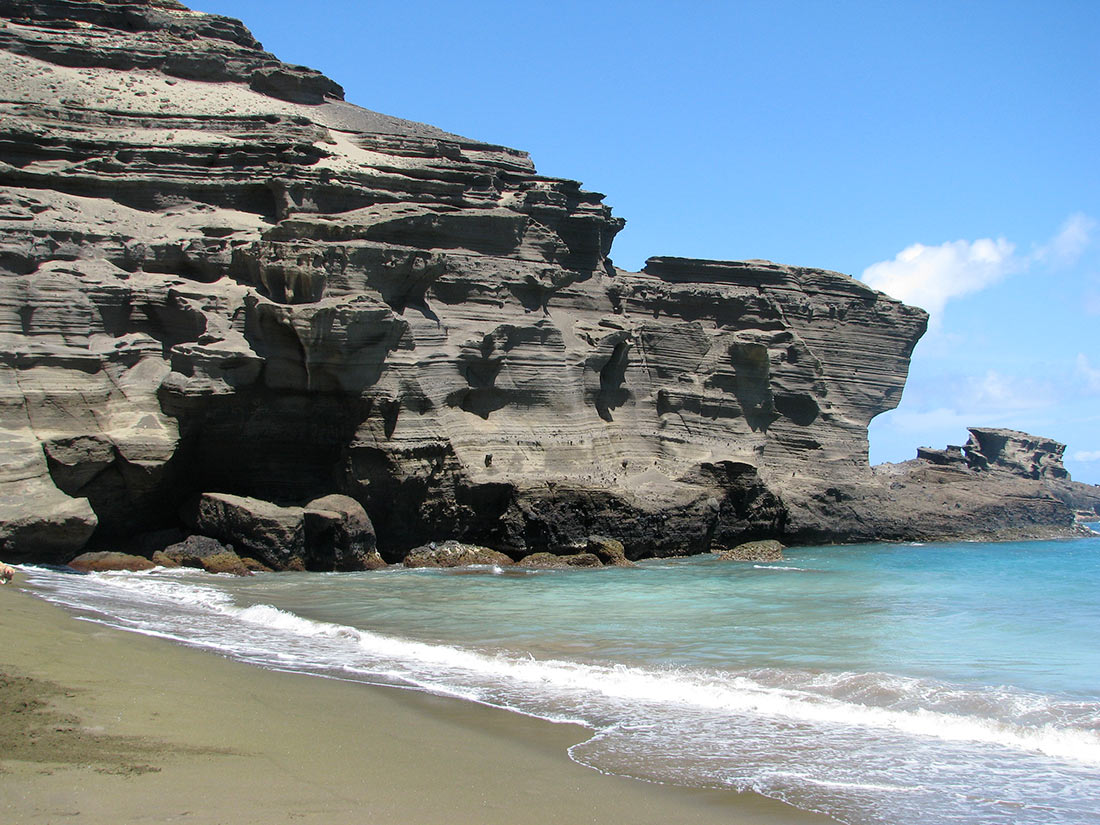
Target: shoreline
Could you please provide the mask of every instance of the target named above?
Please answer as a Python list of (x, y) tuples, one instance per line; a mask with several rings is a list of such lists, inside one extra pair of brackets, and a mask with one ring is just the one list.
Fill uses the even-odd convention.
[(103, 825), (173, 820), (236, 823), (455, 823), (736, 823), (766, 825), (822, 825), (833, 821), (751, 793), (658, 785), (599, 773), (570, 760), (566, 749), (591, 735), (585, 727), (543, 721), (457, 699), (263, 669), (174, 643), (79, 620), (27, 591), (22, 570), (13, 583), (0, 589), (0, 618), (5, 631), (0, 654), (0, 812), (11, 823), (50, 823), (62, 818)]

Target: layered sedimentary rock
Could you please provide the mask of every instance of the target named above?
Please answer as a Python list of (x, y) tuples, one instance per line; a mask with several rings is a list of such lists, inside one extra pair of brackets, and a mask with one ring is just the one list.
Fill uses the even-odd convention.
[[(190, 11), (170, 0), (0, 0), (0, 550), (13, 557), (65, 560), (87, 544), (110, 546), (131, 535), (180, 525), (180, 505), (204, 493), (259, 499), (284, 510), (336, 493), (362, 503), (390, 562), (429, 542), (456, 539), (521, 556), (576, 547), (596, 533), (622, 541), (629, 556), (699, 552), (755, 538), (816, 541), (908, 534), (887, 484), (867, 466), (867, 423), (899, 401), (912, 349), (925, 328), (926, 315), (838, 273), (755, 261), (727, 262), (652, 257), (641, 273), (619, 270), (608, 255), (623, 220), (577, 182), (538, 175), (526, 154), (346, 104), (339, 85), (311, 70), (280, 63), (236, 21)], [(340, 554), (303, 545), (294, 557), (307, 566), (340, 566)]]
[(959, 535), (1048, 535), (1051, 528), (1068, 529), (1073, 523), (1073, 509), (1089, 509), (1100, 515), (1100, 488), (1072, 481), (1062, 462), (1065, 444), (1014, 430), (972, 427), (967, 444), (944, 449), (918, 448), (916, 459), (898, 464), (883, 464), (874, 468), (875, 477), (886, 485), (884, 510), (893, 523), (879, 525), (880, 536), (890, 538), (938, 538)]

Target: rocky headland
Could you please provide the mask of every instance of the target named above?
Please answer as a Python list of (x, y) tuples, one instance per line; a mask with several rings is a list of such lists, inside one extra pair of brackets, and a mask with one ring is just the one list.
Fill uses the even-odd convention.
[(1006, 535), (1071, 530), (1075, 511), (1100, 512), (1099, 488), (1072, 482), (1061, 465), (1062, 444), (1020, 433), (974, 428), (966, 448), (926, 449), (904, 465), (868, 466), (867, 425), (873, 417), (896, 406), (927, 315), (840, 273), (759, 261), (729, 262), (653, 257), (639, 273), (615, 268), (609, 251), (624, 221), (577, 182), (539, 175), (526, 154), (347, 104), (339, 85), (315, 71), (279, 62), (236, 20), (191, 11), (171, 0), (0, 0), (0, 556), (61, 564), (84, 552), (119, 550), (194, 565), (229, 551), (245, 566), (352, 571), (408, 559), (417, 564), (473, 557), (583, 566), (609, 541), (623, 548), (623, 559), (707, 552), (767, 538), (784, 544)]

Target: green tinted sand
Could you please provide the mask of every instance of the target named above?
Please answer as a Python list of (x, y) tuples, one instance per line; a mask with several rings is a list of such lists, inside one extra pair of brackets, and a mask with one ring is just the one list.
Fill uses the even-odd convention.
[(16, 824), (68, 821), (114, 825), (151, 822), (225, 823), (232, 825), (287, 823), (420, 823), (538, 825), (542, 823), (820, 823), (827, 821), (753, 795), (675, 788), (602, 775), (569, 761), (566, 748), (586, 737), (585, 729), (540, 721), (455, 700), (259, 669), (181, 646), (82, 622), (24, 592), (22, 573), (13, 585), (0, 588), (0, 821)]

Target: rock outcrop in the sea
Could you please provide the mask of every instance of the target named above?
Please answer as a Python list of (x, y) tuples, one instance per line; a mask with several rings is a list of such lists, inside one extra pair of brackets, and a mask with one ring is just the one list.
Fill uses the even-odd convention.
[(78, 555), (68, 563), (71, 568), (84, 573), (114, 571), (128, 571), (132, 572), (153, 569), (156, 565), (146, 557), (142, 556), (110, 551), (93, 551)]
[(484, 547), (465, 544), (452, 539), (438, 544), (434, 542), (411, 550), (404, 556), (404, 566), (410, 568), (440, 568), (463, 567), (476, 565), (499, 566), (509, 566), (513, 564), (512, 559), (503, 553)]
[(961, 535), (1010, 536), (1029, 535), (1042, 536), (1072, 528), (1075, 506), (1100, 507), (1100, 488), (1072, 481), (1062, 463), (1065, 444), (1014, 430), (972, 427), (967, 444), (943, 449), (919, 448), (917, 458), (907, 462), (875, 466), (874, 473), (886, 485), (885, 511), (895, 520), (892, 526), (886, 525), (881, 534), (882, 538), (941, 538)]
[(760, 540), (751, 542), (746, 542), (732, 548), (716, 550), (716, 555), (720, 560), (727, 561), (771, 562), (784, 560), (783, 552), (784, 546), (776, 540)]
[[(626, 558), (693, 553), (757, 538), (828, 541), (914, 535), (901, 492), (950, 498), (950, 485), (875, 475), (867, 465), (867, 423), (899, 402), (913, 346), (925, 329), (926, 316), (842, 274), (765, 262), (651, 258), (640, 273), (616, 269), (608, 254), (623, 221), (578, 182), (539, 175), (526, 154), (346, 104), (338, 84), (311, 70), (278, 62), (235, 20), (190, 11), (171, 0), (0, 0), (0, 411), (0, 552), (14, 558), (64, 562), (80, 551), (182, 524), (279, 568), (358, 569), (403, 559), (411, 548), (452, 538), (521, 558), (540, 552), (573, 554), (595, 534), (622, 542)], [(1027, 496), (1015, 502), (1036, 520), (1060, 520), (1058, 507)], [(957, 511), (941, 525), (967, 532), (966, 511)]]

